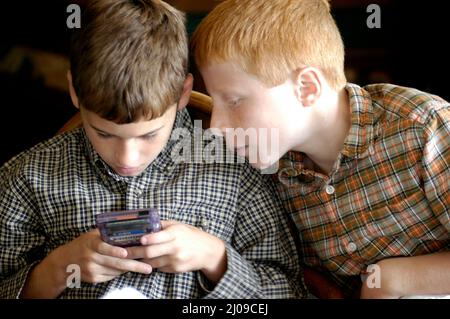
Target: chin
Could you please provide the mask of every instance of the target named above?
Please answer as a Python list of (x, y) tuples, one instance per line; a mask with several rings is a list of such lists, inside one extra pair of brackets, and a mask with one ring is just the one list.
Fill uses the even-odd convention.
[(253, 167), (261, 171), (262, 174), (273, 174), (277, 172), (279, 167), (279, 163), (278, 160), (269, 159), (265, 161), (258, 161), (254, 163), (250, 163), (252, 167)]

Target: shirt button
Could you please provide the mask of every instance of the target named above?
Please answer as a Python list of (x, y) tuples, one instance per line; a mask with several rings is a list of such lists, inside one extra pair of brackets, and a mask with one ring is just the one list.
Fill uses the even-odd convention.
[(333, 186), (329, 185), (327, 185), (325, 190), (328, 195), (331, 195), (335, 193), (335, 188)]
[(139, 189), (137, 189), (133, 192), (138, 196), (141, 196), (143, 194), (143, 190)]
[(209, 224), (207, 220), (203, 219), (201, 223), (202, 228), (207, 228)]
[(347, 252), (350, 253), (354, 253), (357, 249), (357, 247), (355, 243), (351, 242), (347, 245)]
[(128, 278), (132, 278), (133, 274), (130, 272), (128, 272), (124, 275)]

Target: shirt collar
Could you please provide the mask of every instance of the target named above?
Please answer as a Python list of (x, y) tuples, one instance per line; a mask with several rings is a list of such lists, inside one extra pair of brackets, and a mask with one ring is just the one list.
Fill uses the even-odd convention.
[(305, 154), (298, 152), (290, 151), (281, 158), (279, 162), (279, 169), (277, 174), (273, 175), (274, 179), (279, 181), (285, 186), (290, 187), (297, 184), (300, 178), (303, 182), (308, 183), (312, 182), (319, 178), (323, 180), (327, 178), (324, 174), (317, 172), (314, 168), (314, 164)]
[(374, 115), (371, 94), (362, 88), (354, 84), (347, 84), (345, 89), (347, 90), (351, 109), (351, 125), (349, 133), (344, 143), (344, 147), (341, 153), (345, 156), (351, 158), (361, 158), (367, 156), (367, 151), (373, 140), (374, 130)]
[[(193, 128), (190, 117), (186, 109), (177, 112), (171, 135), (167, 144), (166, 145), (157, 157), (146, 169), (140, 176), (144, 175), (154, 167), (159, 170), (164, 174), (170, 176), (176, 167), (177, 163), (172, 158), (171, 154), (174, 147), (177, 142), (177, 139), (174, 133), (176, 129), (186, 129), (192, 132)], [(125, 181), (132, 179), (132, 177), (123, 177), (114, 172), (102, 159), (94, 149), (83, 128), (82, 130), (83, 142), (87, 157), (92, 164), (100, 173), (110, 175), (116, 180)]]

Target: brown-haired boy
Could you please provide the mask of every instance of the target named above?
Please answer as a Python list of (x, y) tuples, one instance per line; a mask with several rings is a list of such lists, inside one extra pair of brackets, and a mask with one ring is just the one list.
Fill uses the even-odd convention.
[[(348, 296), (358, 294), (362, 297), (396, 298), (404, 296), (450, 294), (450, 236), (450, 104), (438, 97), (413, 89), (387, 84), (370, 85), (363, 88), (346, 82), (344, 74), (344, 46), (326, 0), (227, 0), (217, 6), (200, 25), (194, 35), (192, 46), (197, 64), (214, 103), (211, 125), (224, 131), (228, 128), (270, 128), (279, 130), (279, 144), (263, 162), (260, 157), (252, 165), (263, 168), (278, 162), (280, 171), (274, 177), (280, 195), (297, 226), (301, 241), (300, 256), (303, 264), (329, 274)], [(233, 145), (244, 154), (271, 146), (264, 143)], [(232, 144), (236, 141), (227, 136), (227, 143)]]
[[(0, 298), (97, 298), (117, 289), (132, 287), (148, 298), (294, 298), (304, 296), (294, 241), (288, 230), (288, 220), (280, 212), (281, 208), (271, 197), (258, 173), (246, 164), (188, 163), (177, 162), (175, 130), (194, 131), (189, 117), (184, 108), (188, 102), (192, 86), (192, 76), (187, 73), (188, 47), (183, 15), (162, 1), (156, 0), (90, 0), (83, 12), (82, 27), (74, 36), (71, 48), (71, 71), (68, 77), (72, 101), (81, 112), (83, 127), (40, 144), (9, 161), (0, 170)], [(95, 223), (96, 214), (109, 211), (147, 208), (156, 207), (162, 219), (162, 231), (142, 237), (140, 246), (125, 248), (112, 246), (102, 241)], [(76, 272), (78, 268), (81, 284), (77, 288)]]

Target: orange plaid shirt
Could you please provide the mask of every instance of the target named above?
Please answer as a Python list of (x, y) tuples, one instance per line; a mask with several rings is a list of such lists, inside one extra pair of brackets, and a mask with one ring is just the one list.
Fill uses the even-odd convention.
[(289, 152), (280, 161), (280, 169), (275, 178), (279, 194), (296, 225), (300, 235), (300, 257), (305, 265), (326, 270), (338, 284), (350, 295), (361, 285), (360, 275), (364, 273), (369, 265), (389, 257), (422, 255), (450, 249), (450, 104), (440, 98), (414, 89), (385, 84), (370, 85), (363, 88), (349, 83), (346, 88), (349, 94), (352, 116), (352, 125), (344, 146), (330, 174), (326, 176), (315, 171), (313, 163), (302, 153)]

